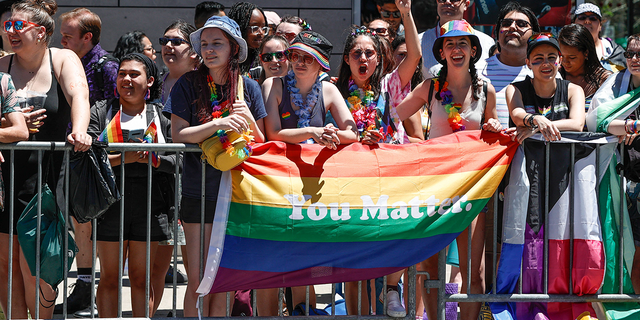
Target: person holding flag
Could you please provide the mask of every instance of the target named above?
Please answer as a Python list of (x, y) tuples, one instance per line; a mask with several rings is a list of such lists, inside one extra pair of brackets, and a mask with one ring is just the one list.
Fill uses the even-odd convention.
[[(123, 229), (123, 253), (122, 262), (128, 256), (132, 308), (134, 317), (145, 317), (146, 242), (147, 232), (151, 232), (150, 261), (154, 260), (159, 241), (170, 239), (170, 225), (174, 195), (174, 177), (176, 156), (137, 151), (128, 151), (123, 153), (109, 155), (110, 164), (115, 167), (125, 164), (124, 190), (120, 190), (124, 198), (124, 225), (120, 226), (121, 215), (119, 202), (113, 204), (98, 223), (97, 230), (97, 245), (100, 256), (100, 281), (97, 291), (97, 300), (98, 312), (101, 317), (117, 317), (118, 274), (120, 269), (119, 244), (119, 229)], [(102, 100), (97, 102), (92, 109), (88, 132), (93, 138), (111, 143), (126, 142), (161, 143), (171, 142), (170, 121), (162, 115), (162, 106), (148, 102), (158, 99), (161, 93), (161, 83), (156, 65), (152, 60), (140, 53), (132, 53), (123, 57), (119, 67), (117, 78), (117, 99)], [(147, 231), (147, 183), (150, 178), (152, 182), (151, 193), (151, 229)], [(149, 156), (152, 163), (152, 178), (147, 175)], [(149, 298), (150, 316), (153, 316), (153, 298)], [(116, 174), (117, 185), (121, 186), (121, 175)]]

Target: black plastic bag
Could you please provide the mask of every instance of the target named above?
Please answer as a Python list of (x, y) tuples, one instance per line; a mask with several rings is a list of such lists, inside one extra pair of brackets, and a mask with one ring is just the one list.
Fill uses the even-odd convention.
[(89, 222), (105, 213), (112, 204), (120, 200), (120, 195), (115, 182), (115, 176), (104, 148), (107, 144), (94, 141), (92, 148), (85, 152), (76, 153), (70, 160), (70, 170), (69, 177), (70, 181), (69, 188), (70, 195), (69, 199), (71, 211), (73, 215), (79, 223)]

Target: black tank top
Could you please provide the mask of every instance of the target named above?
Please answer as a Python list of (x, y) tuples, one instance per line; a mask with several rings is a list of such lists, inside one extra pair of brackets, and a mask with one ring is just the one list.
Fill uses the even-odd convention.
[[(556, 91), (553, 97), (549, 98), (542, 98), (537, 95), (533, 86), (532, 79), (528, 76), (522, 81), (512, 83), (520, 91), (522, 98), (524, 107), (526, 112), (532, 114), (542, 115), (552, 121), (565, 119), (569, 118), (568, 88), (570, 81), (566, 80), (556, 79)], [(511, 126), (515, 126), (510, 118), (509, 122)]]
[[(56, 78), (53, 68), (51, 51), (49, 48), (48, 52), (51, 72), (51, 85), (49, 89), (46, 93), (47, 96), (45, 100), (44, 106), (47, 116), (42, 127), (40, 127), (38, 133), (30, 135), (30, 140), (35, 141), (65, 141), (67, 134), (71, 132), (71, 108), (67, 101), (63, 91)], [(11, 68), (14, 55), (11, 55), (8, 68), (7, 73), (11, 74)]]

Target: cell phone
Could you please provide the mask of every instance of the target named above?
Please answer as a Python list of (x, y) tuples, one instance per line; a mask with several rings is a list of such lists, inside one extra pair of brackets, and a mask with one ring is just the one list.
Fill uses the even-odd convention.
[(144, 137), (144, 129), (139, 129), (127, 130), (125, 129), (121, 131), (123, 131), (123, 135), (124, 141), (131, 142), (142, 142), (142, 141)]

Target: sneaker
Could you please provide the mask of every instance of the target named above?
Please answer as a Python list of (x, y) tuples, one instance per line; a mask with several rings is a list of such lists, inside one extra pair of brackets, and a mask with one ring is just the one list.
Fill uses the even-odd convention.
[[(178, 270), (176, 274), (176, 280), (177, 284), (182, 284), (187, 283), (188, 279), (187, 275)], [(170, 266), (165, 277), (165, 283), (170, 284), (174, 283), (173, 282), (173, 277), (174, 271), (173, 266)]]
[[(67, 313), (72, 314), (78, 311), (88, 308), (90, 305), (91, 296), (91, 292), (92, 286), (90, 282), (86, 282), (81, 280), (76, 280), (76, 282), (68, 287), (73, 287), (73, 292), (68, 296), (67, 301)], [(57, 304), (54, 309), (54, 314), (63, 314), (63, 304)]]
[(82, 310), (76, 311), (78, 312), (73, 313), (74, 317), (79, 318), (92, 318), (92, 311), (93, 313), (93, 317), (96, 318), (98, 317), (98, 313), (97, 306), (92, 307), (94, 308), (88, 307)]
[(390, 290), (387, 294), (387, 303), (386, 314), (390, 317), (397, 318), (406, 317), (406, 311), (402, 305), (399, 296), (398, 292), (394, 290)]

